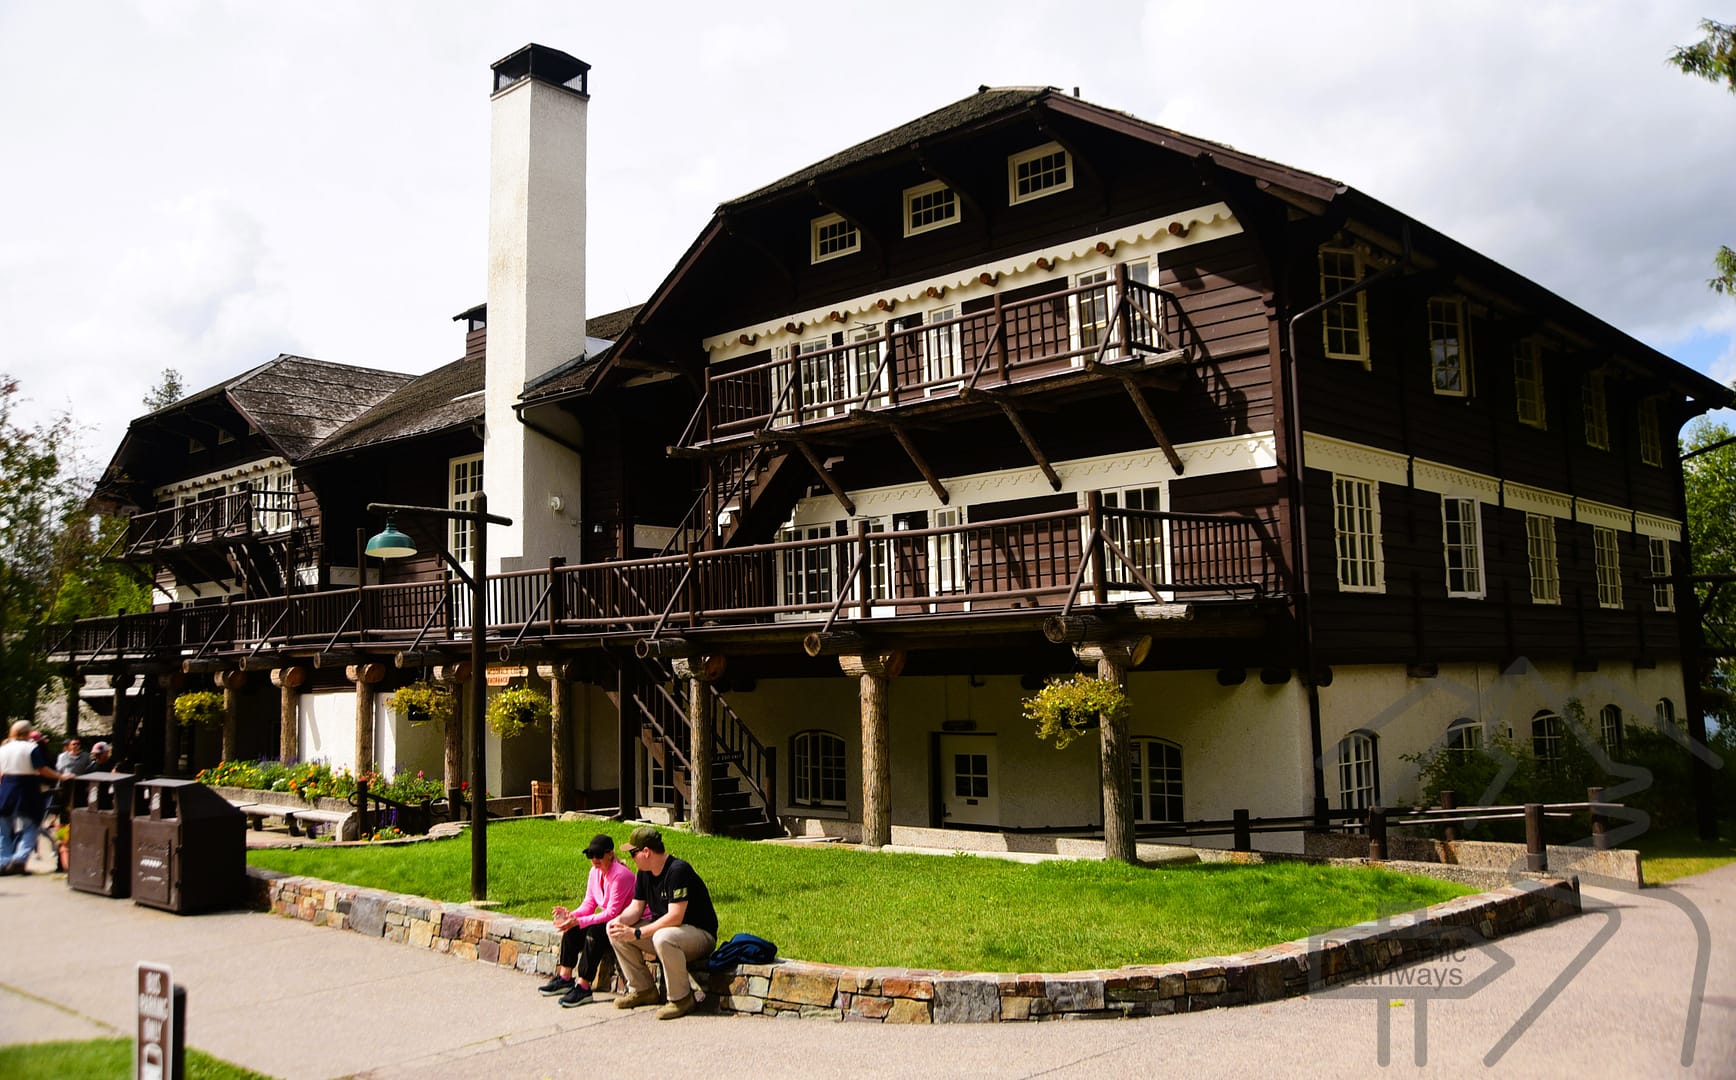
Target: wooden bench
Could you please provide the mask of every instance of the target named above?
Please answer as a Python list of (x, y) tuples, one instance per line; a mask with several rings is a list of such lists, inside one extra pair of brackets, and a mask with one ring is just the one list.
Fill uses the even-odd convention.
[(281, 818), (291, 836), (303, 836), (299, 823), (304, 823), (308, 826), (306, 834), (310, 838), (315, 835), (315, 825), (330, 825), (335, 832), (351, 817), (349, 813), (267, 803), (238, 802), (234, 800), (225, 800), (246, 816), (255, 831), (262, 831), (264, 818)]
[(352, 813), (312, 809), (294, 809), (284, 808), (288, 811), (284, 814), (290, 835), (301, 835), (297, 826), (298, 822), (306, 823), (308, 827), (306, 835), (311, 838), (315, 835), (315, 825), (322, 824), (331, 826), (338, 839), (342, 839), (341, 833), (342, 825), (352, 817)]

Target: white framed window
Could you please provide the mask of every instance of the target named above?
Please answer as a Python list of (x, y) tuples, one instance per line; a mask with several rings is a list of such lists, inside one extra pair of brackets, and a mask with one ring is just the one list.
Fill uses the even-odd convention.
[(1379, 791), (1377, 749), (1377, 735), (1359, 729), (1341, 739), (1337, 747), (1337, 759), (1341, 809), (1360, 809), (1379, 805)]
[(289, 531), (293, 527), (295, 516), (295, 491), (292, 471), (287, 467), (269, 471), (240, 489), (253, 491), (253, 530), (259, 533), (280, 533)]
[[(1366, 292), (1358, 292), (1328, 305), (1323, 309), (1323, 342), (1325, 355), (1329, 358), (1354, 360), (1368, 366), (1370, 359), (1368, 346)], [(1360, 281), (1363, 276), (1363, 262), (1361, 254), (1353, 249), (1324, 247), (1319, 251), (1321, 299), (1326, 300)]]
[(1593, 526), (1594, 553), (1599, 607), (1607, 608), (1621, 608), (1623, 604), (1619, 544), (1619, 539), (1614, 529)]
[[(1669, 577), (1672, 573), (1669, 541), (1665, 538), (1651, 537), (1648, 542), (1651, 577)], [(1653, 582), (1651, 591), (1654, 610), (1661, 612), (1674, 611), (1674, 588), (1672, 582)]]
[(1073, 168), (1069, 153), (1057, 143), (1051, 142), (1013, 155), (1008, 158), (1009, 204), (1014, 205), (1070, 189), (1074, 181)]
[(1675, 707), (1672, 700), (1667, 698), (1660, 698), (1655, 704), (1655, 722), (1659, 731), (1668, 731), (1677, 729), (1679, 724)]
[(660, 806), (672, 806), (675, 800), (675, 790), (672, 771), (641, 743), (639, 753), (642, 769), (641, 773), (644, 784), (642, 801), (645, 805)]
[(1638, 434), (1639, 450), (1642, 463), (1653, 466), (1662, 467), (1662, 445), (1659, 426), (1658, 405), (1656, 399), (1648, 399), (1641, 402), (1638, 408)]
[[(1113, 303), (1113, 287), (1110, 283), (1111, 272), (1106, 269), (1078, 274), (1074, 284), (1082, 290), (1073, 294), (1073, 348), (1077, 350), (1095, 349), (1108, 331)], [(1075, 365), (1083, 364), (1084, 356), (1075, 358)]]
[(860, 247), (860, 235), (855, 225), (836, 213), (832, 213), (811, 219), (811, 262), (817, 263), (856, 252)]
[(838, 411), (842, 412), (860, 401), (867, 407), (882, 407), (888, 403), (884, 395), (889, 380), (887, 359), (889, 355), (889, 343), (877, 325), (865, 325), (849, 331), (848, 339), (855, 347), (848, 351), (844, 370), (837, 372), (838, 398), (850, 400), (841, 402)]
[[(1170, 584), (1167, 562), (1166, 524), (1163, 519), (1107, 514), (1104, 521), (1105, 531), (1122, 550), (1135, 568), (1155, 585)], [(1102, 505), (1105, 510), (1122, 510), (1163, 511), (1163, 487), (1159, 485), (1102, 492)], [(1111, 564), (1109, 577), (1127, 584), (1141, 596), (1145, 595), (1129, 569)]]
[(1559, 571), (1556, 545), (1555, 520), (1548, 515), (1526, 514), (1527, 552), (1530, 575), (1531, 602), (1539, 604), (1558, 604), (1560, 600)]
[(1582, 402), (1586, 446), (1607, 451), (1610, 447), (1605, 378), (1604, 372), (1594, 371), (1587, 374), (1582, 389)]
[(821, 406), (833, 401), (831, 364), (832, 360), (826, 354), (832, 347), (828, 336), (798, 342), (794, 348), (801, 412), (804, 419), (811, 419), (817, 415), (831, 415), (830, 408), (820, 413)]
[[(862, 528), (869, 534), (866, 555), (857, 580), (856, 599), (867, 599), (871, 602), (891, 600), (894, 594), (894, 564), (892, 540), (887, 532), (888, 520), (883, 518), (859, 518), (852, 524)], [(858, 550), (852, 550), (848, 557), (853, 564), (858, 555)]]
[[(449, 489), (448, 508), (455, 511), (473, 510), (476, 497), (483, 489), (483, 455), (477, 454), (449, 459)], [(448, 550), (457, 563), (470, 568), (474, 564), (475, 546), (474, 522), (462, 519), (449, 519), (448, 524)]]
[(1546, 430), (1547, 422), (1544, 387), (1542, 348), (1539, 342), (1530, 339), (1516, 345), (1514, 355), (1514, 377), (1516, 417), (1520, 423)]
[[(809, 544), (801, 547), (783, 549), (779, 553), (782, 570), (783, 593), (781, 603), (787, 605), (829, 605), (836, 599), (833, 588), (834, 574), (835, 544)], [(786, 529), (777, 534), (779, 542), (821, 540), (834, 535), (830, 524)]]
[(935, 181), (909, 188), (904, 190), (904, 235), (908, 237), (954, 224), (960, 220), (960, 207), (957, 193), (943, 182)]
[(1483, 724), (1469, 717), (1460, 717), (1451, 722), (1446, 732), (1445, 745), (1448, 752), (1467, 757), (1481, 749), (1483, 742)]
[(1563, 725), (1560, 717), (1552, 711), (1542, 709), (1532, 717), (1532, 746), (1534, 756), (1540, 769), (1552, 775), (1560, 763), (1562, 755)]
[[(965, 592), (968, 584), (964, 537), (961, 532), (935, 534), (929, 538), (929, 558), (930, 588), (934, 596)], [(934, 528), (960, 528), (963, 524), (963, 512), (957, 507), (946, 507), (934, 510), (932, 524)]]
[(950, 306), (930, 312), (920, 337), (925, 396), (954, 390), (959, 383), (951, 381), (962, 378), (960, 330), (956, 309)]
[(1466, 397), (1472, 395), (1472, 370), (1465, 302), (1461, 298), (1437, 297), (1428, 301), (1427, 309), (1433, 390), (1436, 395)]
[(1483, 578), (1481, 567), (1481, 532), (1478, 500), (1472, 498), (1443, 496), (1442, 505), (1447, 592), (1449, 596), (1479, 598), (1484, 595)]
[(843, 807), (847, 800), (846, 745), (843, 739), (829, 731), (812, 730), (797, 733), (791, 739), (792, 803), (801, 806)]
[(1619, 705), (1607, 703), (1600, 711), (1599, 717), (1600, 725), (1600, 740), (1604, 749), (1611, 755), (1619, 755), (1623, 746), (1623, 714)]
[(1343, 591), (1376, 592), (1384, 591), (1377, 483), (1354, 477), (1334, 475), (1334, 523), (1338, 586)]
[(1134, 738), (1129, 740), (1129, 752), (1132, 775), (1132, 797), (1135, 821), (1142, 823), (1178, 823), (1184, 820), (1182, 755), (1180, 746), (1167, 740), (1155, 738)]

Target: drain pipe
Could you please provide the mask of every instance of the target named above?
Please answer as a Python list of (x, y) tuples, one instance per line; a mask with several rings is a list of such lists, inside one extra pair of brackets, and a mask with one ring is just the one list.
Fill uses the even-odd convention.
[(1281, 366), (1284, 382), (1286, 456), (1289, 463), (1289, 494), (1292, 510), (1291, 549), (1296, 583), (1295, 606), (1298, 625), (1298, 653), (1308, 703), (1311, 750), (1313, 755), (1314, 827), (1324, 830), (1328, 808), (1320, 703), (1311, 606), (1310, 569), (1304, 496), (1303, 434), (1300, 425), (1301, 410), (1299, 381), (1296, 370), (1298, 322), (1363, 291), (1382, 280), (1409, 270), (1411, 257), (1410, 229), (1407, 221), (1401, 230), (1402, 254), (1397, 264), (1367, 277), (1292, 315), (1287, 321), (1285, 350)]

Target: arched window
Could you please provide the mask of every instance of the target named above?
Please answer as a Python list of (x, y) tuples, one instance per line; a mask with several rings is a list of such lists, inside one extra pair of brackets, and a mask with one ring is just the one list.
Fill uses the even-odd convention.
[(1338, 743), (1337, 752), (1341, 809), (1360, 809), (1379, 804), (1379, 791), (1377, 749), (1377, 736), (1370, 732), (1360, 730), (1351, 732)]
[(1483, 741), (1483, 727), (1480, 722), (1468, 717), (1460, 717), (1451, 722), (1446, 733), (1446, 749), (1467, 756), (1481, 749)]
[(1656, 725), (1660, 731), (1667, 731), (1677, 728), (1678, 720), (1675, 707), (1671, 699), (1661, 697), (1656, 704)]
[(791, 740), (792, 803), (803, 806), (845, 806), (846, 799), (845, 744), (843, 739), (828, 731), (813, 730), (797, 733)]
[(1561, 717), (1549, 710), (1541, 710), (1532, 717), (1532, 732), (1533, 752), (1539, 767), (1552, 774), (1561, 758), (1562, 726)]
[(1623, 715), (1620, 707), (1612, 703), (1604, 706), (1600, 712), (1600, 739), (1603, 747), (1609, 754), (1616, 755), (1621, 752), (1623, 741)]
[(1132, 772), (1132, 797), (1136, 822), (1183, 822), (1183, 781), (1181, 748), (1173, 742), (1156, 738), (1132, 738), (1129, 743)]

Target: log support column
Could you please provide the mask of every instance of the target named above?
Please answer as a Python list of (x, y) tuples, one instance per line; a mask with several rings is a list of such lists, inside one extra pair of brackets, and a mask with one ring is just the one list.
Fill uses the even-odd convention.
[(436, 666), (432, 673), (433, 680), (450, 685), (453, 696), (452, 715), (444, 726), (443, 790), (451, 791), (461, 787), (465, 772), (464, 733), (467, 729), (469, 709), (468, 695), (462, 691), (472, 675), (470, 662), (459, 662), (453, 664)]
[[(1136, 848), (1131, 798), (1131, 778), (1126, 717), (1100, 716), (1100, 767), (1106, 859), (1132, 863), (1136, 861)], [(1151, 638), (1146, 637), (1132, 640), (1091, 642), (1074, 647), (1080, 662), (1096, 664), (1098, 678), (1125, 687), (1127, 671), (1142, 662), (1150, 649)]]
[(306, 667), (292, 666), (273, 670), (270, 675), (271, 683), (280, 690), (280, 746), (279, 759), (282, 764), (288, 765), (299, 762), (299, 720), (298, 711), (299, 697), (309, 673)]
[(387, 668), (383, 663), (367, 663), (346, 666), (346, 675), (355, 685), (356, 728), (355, 767), (358, 774), (375, 771), (375, 711), (376, 685), (384, 679)]
[(178, 775), (181, 750), (181, 726), (174, 710), (175, 700), (184, 683), (184, 675), (178, 671), (157, 675), (158, 686), (164, 691), (163, 704), (163, 748), (162, 775), (170, 777)]
[(902, 649), (883, 652), (839, 655), (842, 672), (859, 680), (863, 784), (861, 845), (870, 848), (880, 848), (890, 843), (890, 810), (891, 768), (889, 744), (890, 681), (903, 671), (906, 656)]
[(674, 674), (688, 682), (688, 711), (689, 733), (688, 759), (691, 769), (689, 777), (690, 817), (692, 828), (699, 835), (713, 834), (712, 808), (712, 776), (715, 740), (715, 713), (711, 706), (709, 685), (723, 675), (727, 659), (719, 655), (679, 658), (673, 661)]
[(549, 682), (552, 714), (550, 731), (552, 809), (557, 815), (574, 808), (569, 794), (571, 783), (572, 680), (576, 673), (571, 663), (539, 665), (537, 670), (540, 677)]
[(85, 681), (83, 676), (74, 671), (68, 671), (62, 678), (65, 689), (65, 738), (69, 740), (79, 736), (78, 728), (80, 716), (80, 689)]
[(247, 673), (237, 668), (213, 673), (213, 684), (222, 691), (224, 706), (221, 740), (221, 761), (236, 761), (238, 732), (239, 691), (246, 686)]

